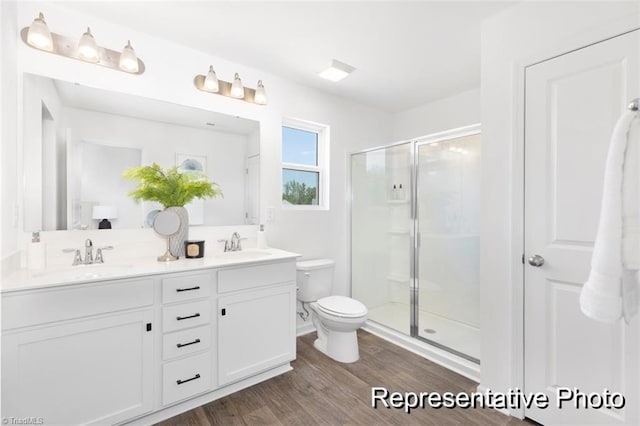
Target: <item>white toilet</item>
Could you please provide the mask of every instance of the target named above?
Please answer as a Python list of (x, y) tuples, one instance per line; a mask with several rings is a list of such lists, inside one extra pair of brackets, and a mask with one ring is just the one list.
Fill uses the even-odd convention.
[(334, 261), (327, 259), (317, 259), (297, 262), (297, 270), (298, 300), (302, 302), (305, 307), (310, 306), (312, 320), (319, 336), (313, 344), (317, 349), (339, 362), (349, 363), (359, 360), (359, 354), (356, 330), (366, 322), (368, 312), (366, 306), (354, 299), (342, 296), (330, 296), (333, 282)]

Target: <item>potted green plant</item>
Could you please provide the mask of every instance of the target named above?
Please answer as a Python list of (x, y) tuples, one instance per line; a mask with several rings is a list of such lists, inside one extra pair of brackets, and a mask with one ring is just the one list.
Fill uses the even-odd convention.
[(122, 177), (138, 182), (138, 187), (127, 194), (137, 201), (159, 202), (167, 210), (173, 210), (177, 213), (181, 220), (180, 228), (170, 243), (173, 255), (184, 256), (184, 247), (183, 242), (188, 239), (188, 213), (184, 206), (195, 199), (202, 199), (222, 196), (222, 192), (216, 183), (207, 180), (205, 174), (199, 171), (191, 170), (180, 170), (178, 166), (171, 167), (165, 170), (155, 163), (151, 165), (132, 168), (125, 171)]

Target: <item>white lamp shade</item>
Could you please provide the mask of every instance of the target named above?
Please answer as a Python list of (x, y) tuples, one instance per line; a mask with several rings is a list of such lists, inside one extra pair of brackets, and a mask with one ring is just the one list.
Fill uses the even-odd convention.
[(129, 40), (127, 44), (123, 49), (122, 54), (121, 52), (119, 63), (119, 67), (126, 72), (137, 73), (139, 69), (138, 59), (131, 44)]
[(78, 47), (78, 53), (81, 59), (92, 62), (97, 62), (99, 58), (98, 57), (98, 50), (97, 45), (93, 36), (91, 33), (90, 28), (87, 28), (87, 30), (82, 36), (79, 42)]
[(255, 91), (255, 95), (254, 100), (256, 104), (265, 105), (266, 105), (267, 101), (266, 93), (262, 80), (259, 80)]
[(93, 207), (92, 214), (92, 218), (96, 220), (109, 219), (115, 219), (118, 217), (117, 212), (117, 207), (113, 206), (102, 205), (98, 205)]
[(232, 84), (231, 91), (230, 93), (232, 97), (237, 98), (244, 98), (244, 88), (238, 73), (235, 73), (234, 80)]
[(219, 84), (216, 73), (215, 72), (212, 66), (210, 66), (209, 70), (205, 78), (204, 85), (204, 86), (207, 91), (214, 92), (214, 93), (219, 91)]
[(53, 51), (53, 43), (51, 34), (49, 29), (45, 21), (42, 13), (40, 13), (38, 17), (34, 19), (34, 20), (28, 30), (27, 38), (27, 42), (31, 45), (37, 48), (49, 51)]

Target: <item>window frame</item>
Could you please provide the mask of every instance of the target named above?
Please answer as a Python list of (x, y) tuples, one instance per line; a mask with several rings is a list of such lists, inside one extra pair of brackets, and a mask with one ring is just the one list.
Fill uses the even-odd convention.
[[(280, 160), (281, 164), (280, 173), (280, 197), (282, 208), (289, 210), (329, 210), (329, 167), (330, 149), (329, 138), (330, 130), (328, 125), (292, 118), (283, 118), (281, 128), (281, 136), (283, 127), (285, 127), (310, 132), (317, 134), (317, 166), (302, 164), (284, 162), (282, 153), (283, 145), (282, 135), (280, 142)], [(285, 169), (294, 171), (313, 172), (318, 173), (318, 204), (305, 205), (285, 204), (282, 198), (282, 182)]]

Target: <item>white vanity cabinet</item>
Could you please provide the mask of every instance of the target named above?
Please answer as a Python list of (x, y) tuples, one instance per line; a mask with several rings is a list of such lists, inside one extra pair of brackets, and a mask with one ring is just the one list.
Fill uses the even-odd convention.
[[(138, 280), (126, 280), (113, 284), (90, 284), (77, 288), (62, 288), (3, 295), (2, 378), (2, 411), (5, 418), (39, 417), (47, 424), (113, 424), (150, 412), (153, 408), (153, 336), (152, 327), (153, 281), (148, 279)], [(87, 308), (97, 315), (85, 316)], [(94, 292), (96, 297), (85, 298)]]
[(269, 369), (295, 359), (296, 312), (296, 271), (294, 262), (288, 262), (241, 268), (225, 269), (218, 271), (218, 326), (219, 384), (225, 385)]
[(254, 262), (189, 270), (151, 273), (147, 276), (70, 284), (41, 286), (37, 288), (2, 292), (2, 417), (7, 418), (41, 418), (45, 424), (152, 424), (290, 370), (290, 363), (296, 356), (296, 313), (295, 255), (283, 252), (286, 257), (264, 262)]

